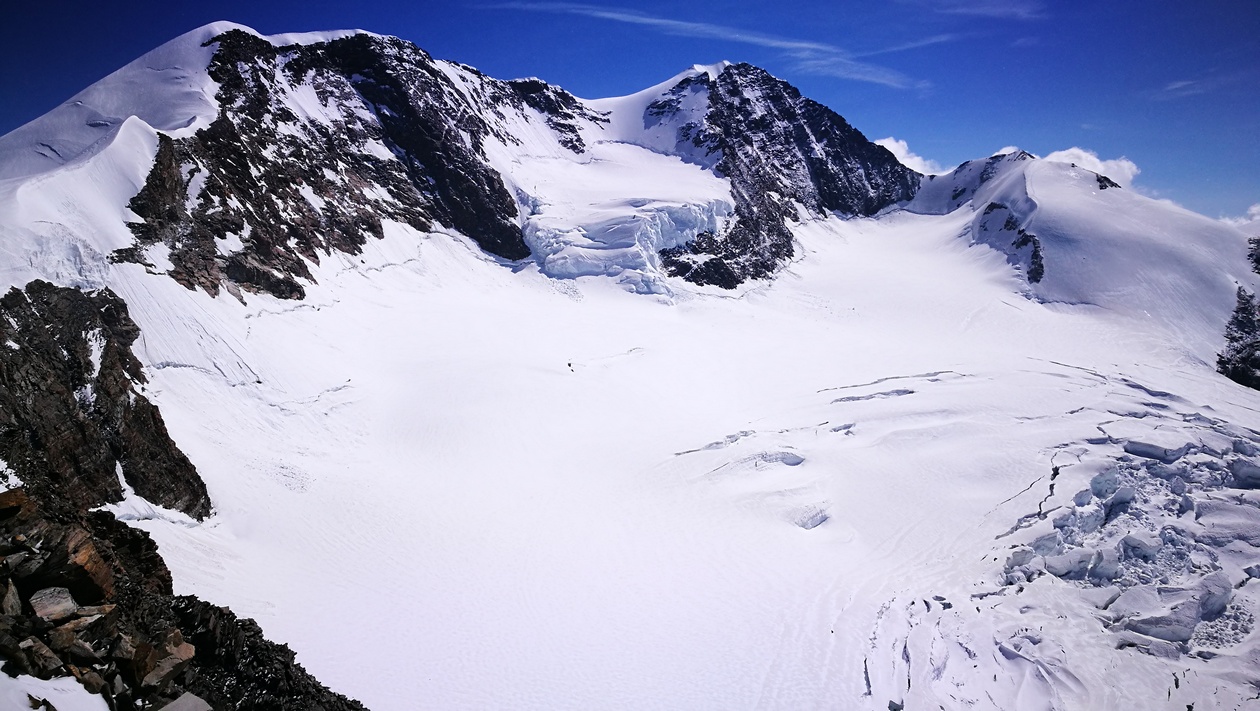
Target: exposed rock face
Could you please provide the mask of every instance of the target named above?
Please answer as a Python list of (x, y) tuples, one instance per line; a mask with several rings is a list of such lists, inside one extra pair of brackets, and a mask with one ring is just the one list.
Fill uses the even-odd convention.
[(23, 291), (13, 289), (0, 300), (0, 426), (0, 456), (21, 474), (34, 493), (47, 494), (50, 488), (78, 509), (121, 500), (122, 492), (118, 471), (138, 494), (155, 503), (204, 519), (211, 509), (205, 487), (192, 464), (169, 437), (158, 409), (140, 392), (145, 379), (140, 364), (129, 349), (140, 333), (122, 301), (107, 290), (92, 294), (35, 281)]
[[(516, 204), (500, 177), (486, 162), (482, 144), (491, 130), (479, 107), (424, 51), (400, 39), (359, 34), (323, 43), (278, 47), (248, 32), (232, 30), (214, 39), (219, 44), (208, 72), (219, 85), (220, 116), (208, 127), (183, 140), (162, 137), (157, 157), (146, 183), (129, 207), (145, 221), (133, 225), (137, 245), (114, 253), (114, 259), (149, 264), (166, 259), (174, 266), (168, 272), (183, 285), (215, 293), (228, 283), (283, 298), (302, 298), (311, 275), (308, 264), (333, 251), (357, 254), (367, 239), (382, 237), (382, 219), (396, 220), (426, 231), (437, 222), (466, 234), (491, 254), (514, 260), (530, 256), (516, 219)], [(537, 105), (559, 130), (568, 130), (578, 102), (555, 88), (484, 80), (480, 100), (489, 105)], [(316, 100), (324, 111), (320, 117), (300, 116), (294, 110)], [(581, 140), (572, 129), (573, 148), (581, 149)]]
[(148, 534), (131, 528), (96, 508), (122, 498), (118, 470), (142, 497), (200, 518), (210, 513), (210, 501), (196, 471), (168, 436), (157, 409), (138, 391), (144, 375), (129, 347), (140, 334), (121, 301), (110, 292), (88, 293), (34, 281), (24, 291), (12, 290), (0, 302), (0, 459), (24, 485), (0, 493), (0, 655), (6, 671), (42, 677), (73, 676), (91, 693), (103, 695), (111, 709), (151, 708), (180, 698), (187, 708), (244, 709), (361, 709), (361, 705), (330, 692), (296, 664), (290, 649), (266, 641), (256, 624), (191, 597), (173, 597), (170, 574)]
[(679, 142), (691, 145), (679, 151), (683, 155), (715, 156), (717, 173), (730, 179), (737, 220), (725, 235), (703, 235), (684, 247), (661, 251), (666, 271), (696, 283), (731, 288), (743, 281), (767, 276), (793, 256), (792, 238), (786, 223), (797, 220), (797, 202), (814, 214), (871, 215), (890, 205), (912, 198), (922, 176), (899, 163), (889, 151), (873, 143), (832, 110), (800, 95), (794, 87), (749, 64), (728, 65), (713, 79), (706, 74), (688, 78), (647, 109), (646, 122), (667, 121), (682, 110), (686, 94), (702, 90), (708, 94), (708, 109), (702, 121), (688, 121), (679, 127)]
[(187, 640), (196, 646), (198, 656), (193, 659), (195, 675), (185, 686), (217, 709), (318, 709), (337, 711), (363, 708), (360, 704), (331, 693), (294, 661), (294, 654), (287, 646), (274, 644), (265, 639), (261, 629), (253, 620), (239, 618), (226, 607), (217, 607), (191, 596), (174, 598), (173, 609)]
[(1045, 269), (1040, 240), (1022, 226), (1024, 220), (1010, 207), (1001, 203), (989, 203), (975, 222), (973, 229), (973, 239), (977, 242), (989, 245), (1006, 255), (1008, 262), (1020, 269), (1029, 283), (1035, 284), (1041, 281), (1045, 274)]
[(522, 102), (545, 116), (545, 123), (559, 135), (561, 144), (576, 153), (583, 153), (587, 149), (579, 128), (584, 123), (599, 124), (608, 120), (592, 111), (570, 94), (541, 80), (532, 78), (513, 80), (506, 83), (516, 95), (508, 99)]

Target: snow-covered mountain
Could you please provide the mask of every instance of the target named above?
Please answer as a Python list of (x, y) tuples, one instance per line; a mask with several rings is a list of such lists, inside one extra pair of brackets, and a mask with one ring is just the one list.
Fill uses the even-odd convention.
[(173, 702), (196, 708), (379, 708), (971, 708), (975, 709), (1238, 708), (1260, 694), (1260, 638), (1254, 619), (1260, 581), (1260, 395), (1215, 372), (1246, 382), (1259, 348), (1252, 249), (1239, 230), (1123, 188), (1105, 176), (1017, 151), (972, 161), (945, 175), (921, 176), (790, 85), (748, 64), (699, 65), (632, 96), (587, 101), (539, 79), (497, 80), (393, 38), (358, 32), (270, 36), (218, 22), (164, 44), (0, 142), (0, 469), (11, 488), (0, 496), (4, 555), (0, 652), (23, 677), (0, 679), (0, 698), (41, 695), (63, 709)]

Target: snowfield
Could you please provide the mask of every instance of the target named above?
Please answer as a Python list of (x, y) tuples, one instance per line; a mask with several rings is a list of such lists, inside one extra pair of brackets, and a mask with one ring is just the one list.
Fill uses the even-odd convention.
[[(619, 121), (581, 162), (557, 156), (542, 138), (486, 149), (515, 189), (535, 201), (521, 219), (535, 259), (506, 264), (452, 231), (421, 232), (393, 222), (358, 255), (324, 255), (302, 301), (189, 291), (154, 268), (108, 262), (104, 255), (131, 242), (126, 203), (143, 183), (164, 123), (124, 118), (80, 156), (41, 174), (0, 151), (0, 197), (0, 277), (6, 288), (37, 277), (82, 288), (113, 288), (143, 331), (135, 347), (172, 436), (205, 478), (216, 514), (200, 524), (129, 497), (117, 513), (156, 538), (180, 593), (193, 593), (255, 620), (321, 681), (375, 709), (1178, 709), (1236, 709), (1258, 702), (1260, 638), (1252, 618), (1260, 596), (1260, 493), (1233, 485), (1260, 452), (1260, 396), (1213, 372), (1237, 283), (1255, 287), (1238, 230), (1120, 189), (1101, 189), (1095, 175), (1068, 165), (1010, 160), (987, 182), (960, 168), (909, 204), (866, 219), (806, 219), (793, 227), (798, 257), (776, 277), (729, 292), (662, 276), (655, 252), (722, 224), (733, 208), (724, 181), (698, 164), (629, 141)], [(982, 242), (976, 226), (991, 202), (1008, 208), (1044, 251), (1045, 279), (1032, 284), (1018, 259)], [(630, 97), (601, 104), (608, 110), (647, 103)]]
[[(1215, 417), (1252, 423), (1256, 399), (1201, 367), (1192, 370), (1163, 332), (1092, 309), (1031, 302), (998, 254), (957, 241), (958, 222), (901, 214), (879, 220), (817, 223), (800, 230), (806, 256), (779, 279), (743, 295), (677, 292), (673, 301), (627, 293), (607, 279), (552, 280), (529, 267), (514, 274), (457, 237), (394, 231), (357, 263), (326, 261), (306, 302), (212, 300), (167, 280), (137, 275), (116, 285), (145, 331), (139, 353), (151, 369), (150, 393), (208, 484), (218, 515), (195, 527), (157, 519), (137, 523), (156, 537), (175, 574), (177, 592), (195, 592), (259, 620), (269, 634), (292, 645), (313, 674), (374, 708), (811, 708), (940, 702), (994, 708), (1100, 708), (1172, 690), (1171, 703), (1205, 703), (1245, 689), (1206, 673), (1175, 684), (1173, 676), (1206, 664), (1121, 651), (1075, 584), (1043, 575), (1017, 594), (1002, 584), (1010, 531), (1021, 516), (1069, 501), (1100, 467), (1078, 459), (1105, 420), (1163, 415), (1143, 388), (1174, 393)], [(1055, 463), (1063, 467), (1058, 497), (1042, 502)], [(1173, 431), (1173, 449), (1197, 436)]]

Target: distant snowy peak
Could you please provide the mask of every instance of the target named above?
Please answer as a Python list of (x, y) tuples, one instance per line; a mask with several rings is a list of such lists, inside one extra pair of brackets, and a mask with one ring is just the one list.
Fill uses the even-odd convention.
[(666, 272), (699, 284), (712, 284), (729, 288), (744, 281), (769, 276), (794, 255), (788, 223), (796, 221), (802, 208), (810, 215), (870, 215), (913, 196), (922, 176), (900, 164), (890, 152), (868, 140), (835, 112), (800, 95), (793, 86), (750, 64), (725, 63), (693, 67), (664, 85), (621, 99), (591, 103), (613, 114), (613, 131), (618, 138), (710, 169), (729, 180), (737, 218), (724, 234), (704, 234), (684, 245), (661, 252)]
[(913, 201), (907, 209), (924, 214), (947, 214), (970, 202), (981, 202), (992, 193), (1000, 192), (1008, 182), (1021, 180), (1024, 164), (1037, 158), (1033, 155), (1020, 149), (985, 158), (964, 162), (952, 171), (942, 175), (929, 175), (922, 183)]
[[(76, 237), (59, 263), (74, 274), (58, 283), (97, 283), (106, 261), (139, 264), (211, 294), (260, 292), (291, 300), (303, 298), (320, 262), (332, 253), (356, 254), (391, 221), (422, 231), (452, 231), (471, 239), (494, 259), (533, 262), (551, 277), (610, 276), (636, 291), (665, 292), (668, 276), (725, 288), (774, 275), (796, 254), (792, 225), (803, 219), (876, 215), (894, 206), (937, 216), (972, 209), (968, 238), (1003, 253), (1036, 299), (1102, 306), (1147, 318), (1190, 319), (1216, 339), (1234, 301), (1233, 282), (1252, 283), (1238, 231), (1121, 189), (1106, 177), (1016, 151), (962, 164), (948, 175), (920, 176), (836, 114), (758, 67), (726, 62), (692, 67), (662, 83), (626, 97), (585, 101), (536, 77), (502, 82), (463, 65), (435, 59), (408, 41), (357, 31), (265, 36), (239, 25), (217, 22), (177, 38), (111, 75), (46, 116), (0, 139), (0, 177), (10, 188), (110, 149), (109, 161), (147, 167), (127, 173), (110, 191), (128, 193), (109, 213), (129, 222), (130, 236), (98, 240), (93, 229)], [(1129, 284), (1138, 239), (1149, 240), (1142, 249), (1198, 271), (1186, 274), (1148, 263), (1141, 283)], [(0, 222), (43, 235), (45, 220), (29, 200)], [(1185, 235), (1203, 235), (1207, 246), (1192, 246)]]
[(1040, 159), (1026, 152), (1018, 150), (964, 163), (949, 174), (926, 177), (906, 209), (915, 213), (943, 215), (966, 209), (973, 214), (964, 236), (1003, 255), (1025, 282), (1027, 295), (1040, 301), (1096, 308), (1160, 326), (1184, 341), (1187, 350), (1206, 360), (1221, 337), (1222, 326), (1234, 304), (1237, 284), (1253, 284), (1256, 275), (1248, 269), (1246, 236), (1224, 224), (1122, 188), (1110, 178), (1076, 165)]

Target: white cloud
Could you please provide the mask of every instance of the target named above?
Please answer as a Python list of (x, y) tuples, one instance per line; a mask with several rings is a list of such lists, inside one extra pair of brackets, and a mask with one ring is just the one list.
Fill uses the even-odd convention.
[(1063, 163), (1073, 163), (1088, 170), (1107, 176), (1125, 188), (1131, 187), (1134, 179), (1141, 171), (1134, 162), (1124, 157), (1103, 160), (1095, 152), (1078, 147), (1073, 147), (1065, 150), (1057, 151), (1044, 156), (1044, 160)]
[(941, 174), (947, 172), (939, 163), (933, 160), (924, 158), (914, 153), (910, 150), (906, 141), (888, 137), (873, 142), (890, 151), (902, 164), (922, 174)]
[(1015, 146), (1008, 145), (998, 150), (990, 155), (995, 156), (1006, 155), (1017, 152), (1021, 150), (1019, 147)]
[(1260, 235), (1260, 202), (1249, 207), (1245, 216), (1239, 217), (1222, 217), (1221, 221), (1225, 223), (1238, 228), (1252, 234)]

